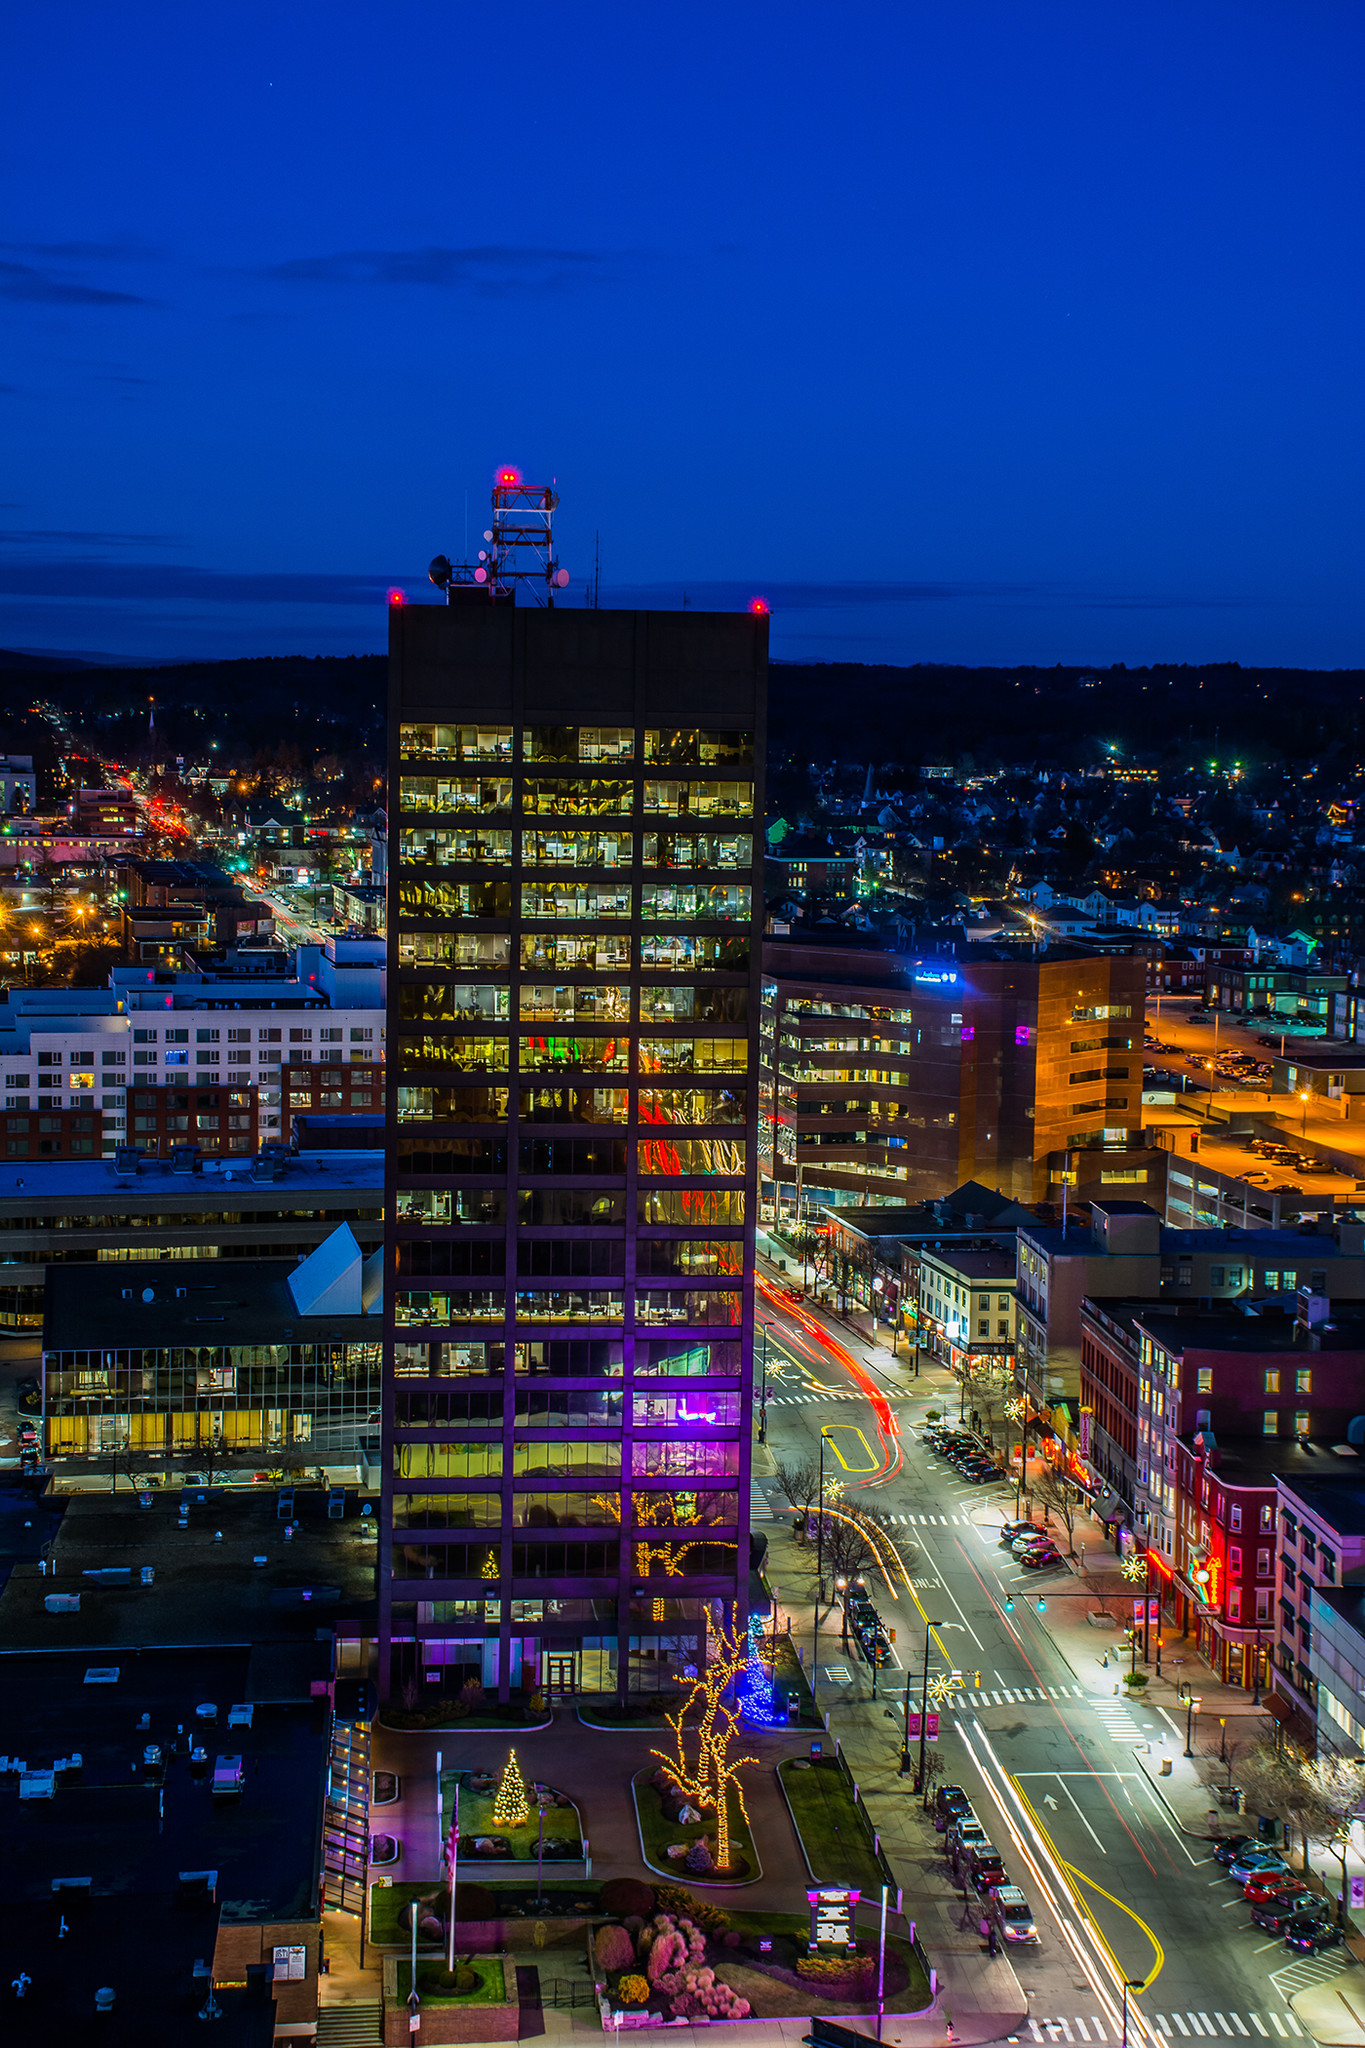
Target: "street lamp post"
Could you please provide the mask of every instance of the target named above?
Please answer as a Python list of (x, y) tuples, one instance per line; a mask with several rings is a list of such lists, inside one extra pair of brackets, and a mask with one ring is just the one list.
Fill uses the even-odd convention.
[[(927, 1695), (929, 1668), (930, 1638), (932, 1630), (943, 1625), (926, 1618), (926, 1625), (922, 1682), (921, 1717), (918, 1768), (914, 1787), (915, 1793), (923, 1793), (926, 1763), (927, 1725)], [(908, 1730), (908, 1714), (906, 1724)]]
[(759, 1443), (766, 1444), (766, 1410), (769, 1397), (768, 1364), (768, 1343), (771, 1324), (766, 1320), (762, 1325), (763, 1335), (763, 1349), (762, 1354)]
[(1187, 1696), (1187, 1719), (1186, 1742), (1184, 1753), (1185, 1757), (1193, 1757), (1194, 1753), (1192, 1746), (1192, 1726), (1193, 1714), (1202, 1704), (1202, 1700), (1199, 1696), (1195, 1696), (1191, 1690)]
[(1145, 1980), (1130, 1980), (1124, 1979), (1122, 1987), (1122, 2013), (1121, 2048), (1127, 2048), (1127, 2029), (1128, 1995), (1130, 1991), (1141, 1992), (1145, 1987)]
[(1261, 1654), (1260, 1641), (1261, 1629), (1258, 1623), (1255, 1632), (1254, 1657), (1253, 1672), (1254, 1676), (1253, 1705), (1259, 1705), (1261, 1700)]
[(811, 1692), (814, 1705), (818, 1682), (818, 1637), (820, 1622), (820, 1607), (823, 1589), (824, 1454), (828, 1428), (822, 1427), (820, 1433), (819, 1450), (817, 1514), (817, 1581), (815, 1592), (812, 1649)]

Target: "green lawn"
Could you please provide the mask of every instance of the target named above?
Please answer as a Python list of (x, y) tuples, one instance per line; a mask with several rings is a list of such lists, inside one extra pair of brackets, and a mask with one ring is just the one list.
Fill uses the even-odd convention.
[(800, 1760), (786, 1759), (778, 1767), (779, 1780), (786, 1795), (811, 1872), (818, 1883), (854, 1886), (879, 1897), (885, 1879), (873, 1854), (872, 1836), (836, 1760), (830, 1756), (812, 1760), (808, 1769), (792, 1768)]
[[(478, 1980), (474, 1988), (462, 1992), (447, 1988), (444, 1963), (419, 1959), (417, 1969), (417, 1987), (424, 2005), (441, 2006), (455, 2005), (460, 2006), (503, 2004), (508, 2002), (503, 1957), (473, 1957), (467, 1964)], [(411, 1987), (411, 1969), (409, 1959), (403, 1958), (397, 1963), (397, 1998), (405, 2003)]]
[(685, 1869), (681, 1861), (668, 1858), (667, 1846), (684, 1841), (689, 1843), (703, 1835), (716, 1836), (716, 1813), (707, 1811), (702, 1821), (686, 1824), (665, 1820), (658, 1792), (650, 1782), (654, 1766), (637, 1773), (632, 1783), (647, 1865), (682, 1887), (693, 1883), (708, 1885), (751, 1881), (763, 1873), (747, 1822), (741, 1813), (737, 1794), (731, 1789), (729, 1813), (732, 1853), (743, 1859), (743, 1866), (738, 1875), (726, 1878), (710, 1872), (700, 1876)]
[[(455, 1782), (459, 1782), (459, 1819), (461, 1839), (460, 1865), (478, 1864), (492, 1873), (499, 1867), (498, 1859), (474, 1856), (471, 1843), (474, 1836), (495, 1835), (510, 1839), (513, 1857), (534, 1860), (537, 1854), (539, 1821), (528, 1787), (528, 1801), (531, 1805), (530, 1819), (516, 1829), (494, 1821), (493, 1814), (496, 1792), (471, 1793), (468, 1771), (450, 1771), (441, 1773), (442, 1812), (449, 1817), (454, 1811)], [(547, 1808), (544, 1819), (544, 1838), (547, 1845), (553, 1841), (572, 1841), (581, 1844), (581, 1822), (576, 1806)]]
[(409, 1903), (415, 1895), (431, 1900), (431, 1911), (443, 1917), (445, 1889), (438, 1881), (429, 1880), (423, 1883), (398, 1881), (388, 1885), (371, 1884), (370, 1892), (369, 1940), (377, 1945), (409, 1943), (410, 1931), (403, 1923), (403, 1916)]

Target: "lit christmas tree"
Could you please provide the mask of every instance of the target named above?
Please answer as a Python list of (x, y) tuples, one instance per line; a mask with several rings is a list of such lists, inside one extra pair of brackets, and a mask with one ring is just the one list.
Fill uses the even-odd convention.
[(524, 1781), (516, 1760), (515, 1751), (511, 1751), (500, 1778), (493, 1809), (493, 1824), (503, 1827), (515, 1827), (525, 1825), (529, 1818), (529, 1809)]

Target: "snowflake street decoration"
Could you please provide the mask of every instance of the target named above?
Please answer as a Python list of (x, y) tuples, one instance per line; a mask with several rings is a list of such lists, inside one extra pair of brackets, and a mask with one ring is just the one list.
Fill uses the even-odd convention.
[(955, 1689), (950, 1676), (944, 1672), (931, 1677), (928, 1684), (927, 1693), (928, 1700), (936, 1709), (946, 1706), (952, 1698)]
[(1132, 1553), (1124, 1558), (1121, 1563), (1121, 1571), (1126, 1580), (1133, 1582), (1145, 1579), (1147, 1574), (1145, 1553)]

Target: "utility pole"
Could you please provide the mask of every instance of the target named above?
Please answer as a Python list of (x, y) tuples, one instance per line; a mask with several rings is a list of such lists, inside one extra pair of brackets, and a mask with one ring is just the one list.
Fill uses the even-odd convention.
[(914, 1788), (917, 1793), (922, 1793), (923, 1789), (926, 1763), (927, 1725), (927, 1694), (931, 1630), (943, 1624), (926, 1619), (926, 1626), (922, 1683), (922, 1696), (918, 1770)]

